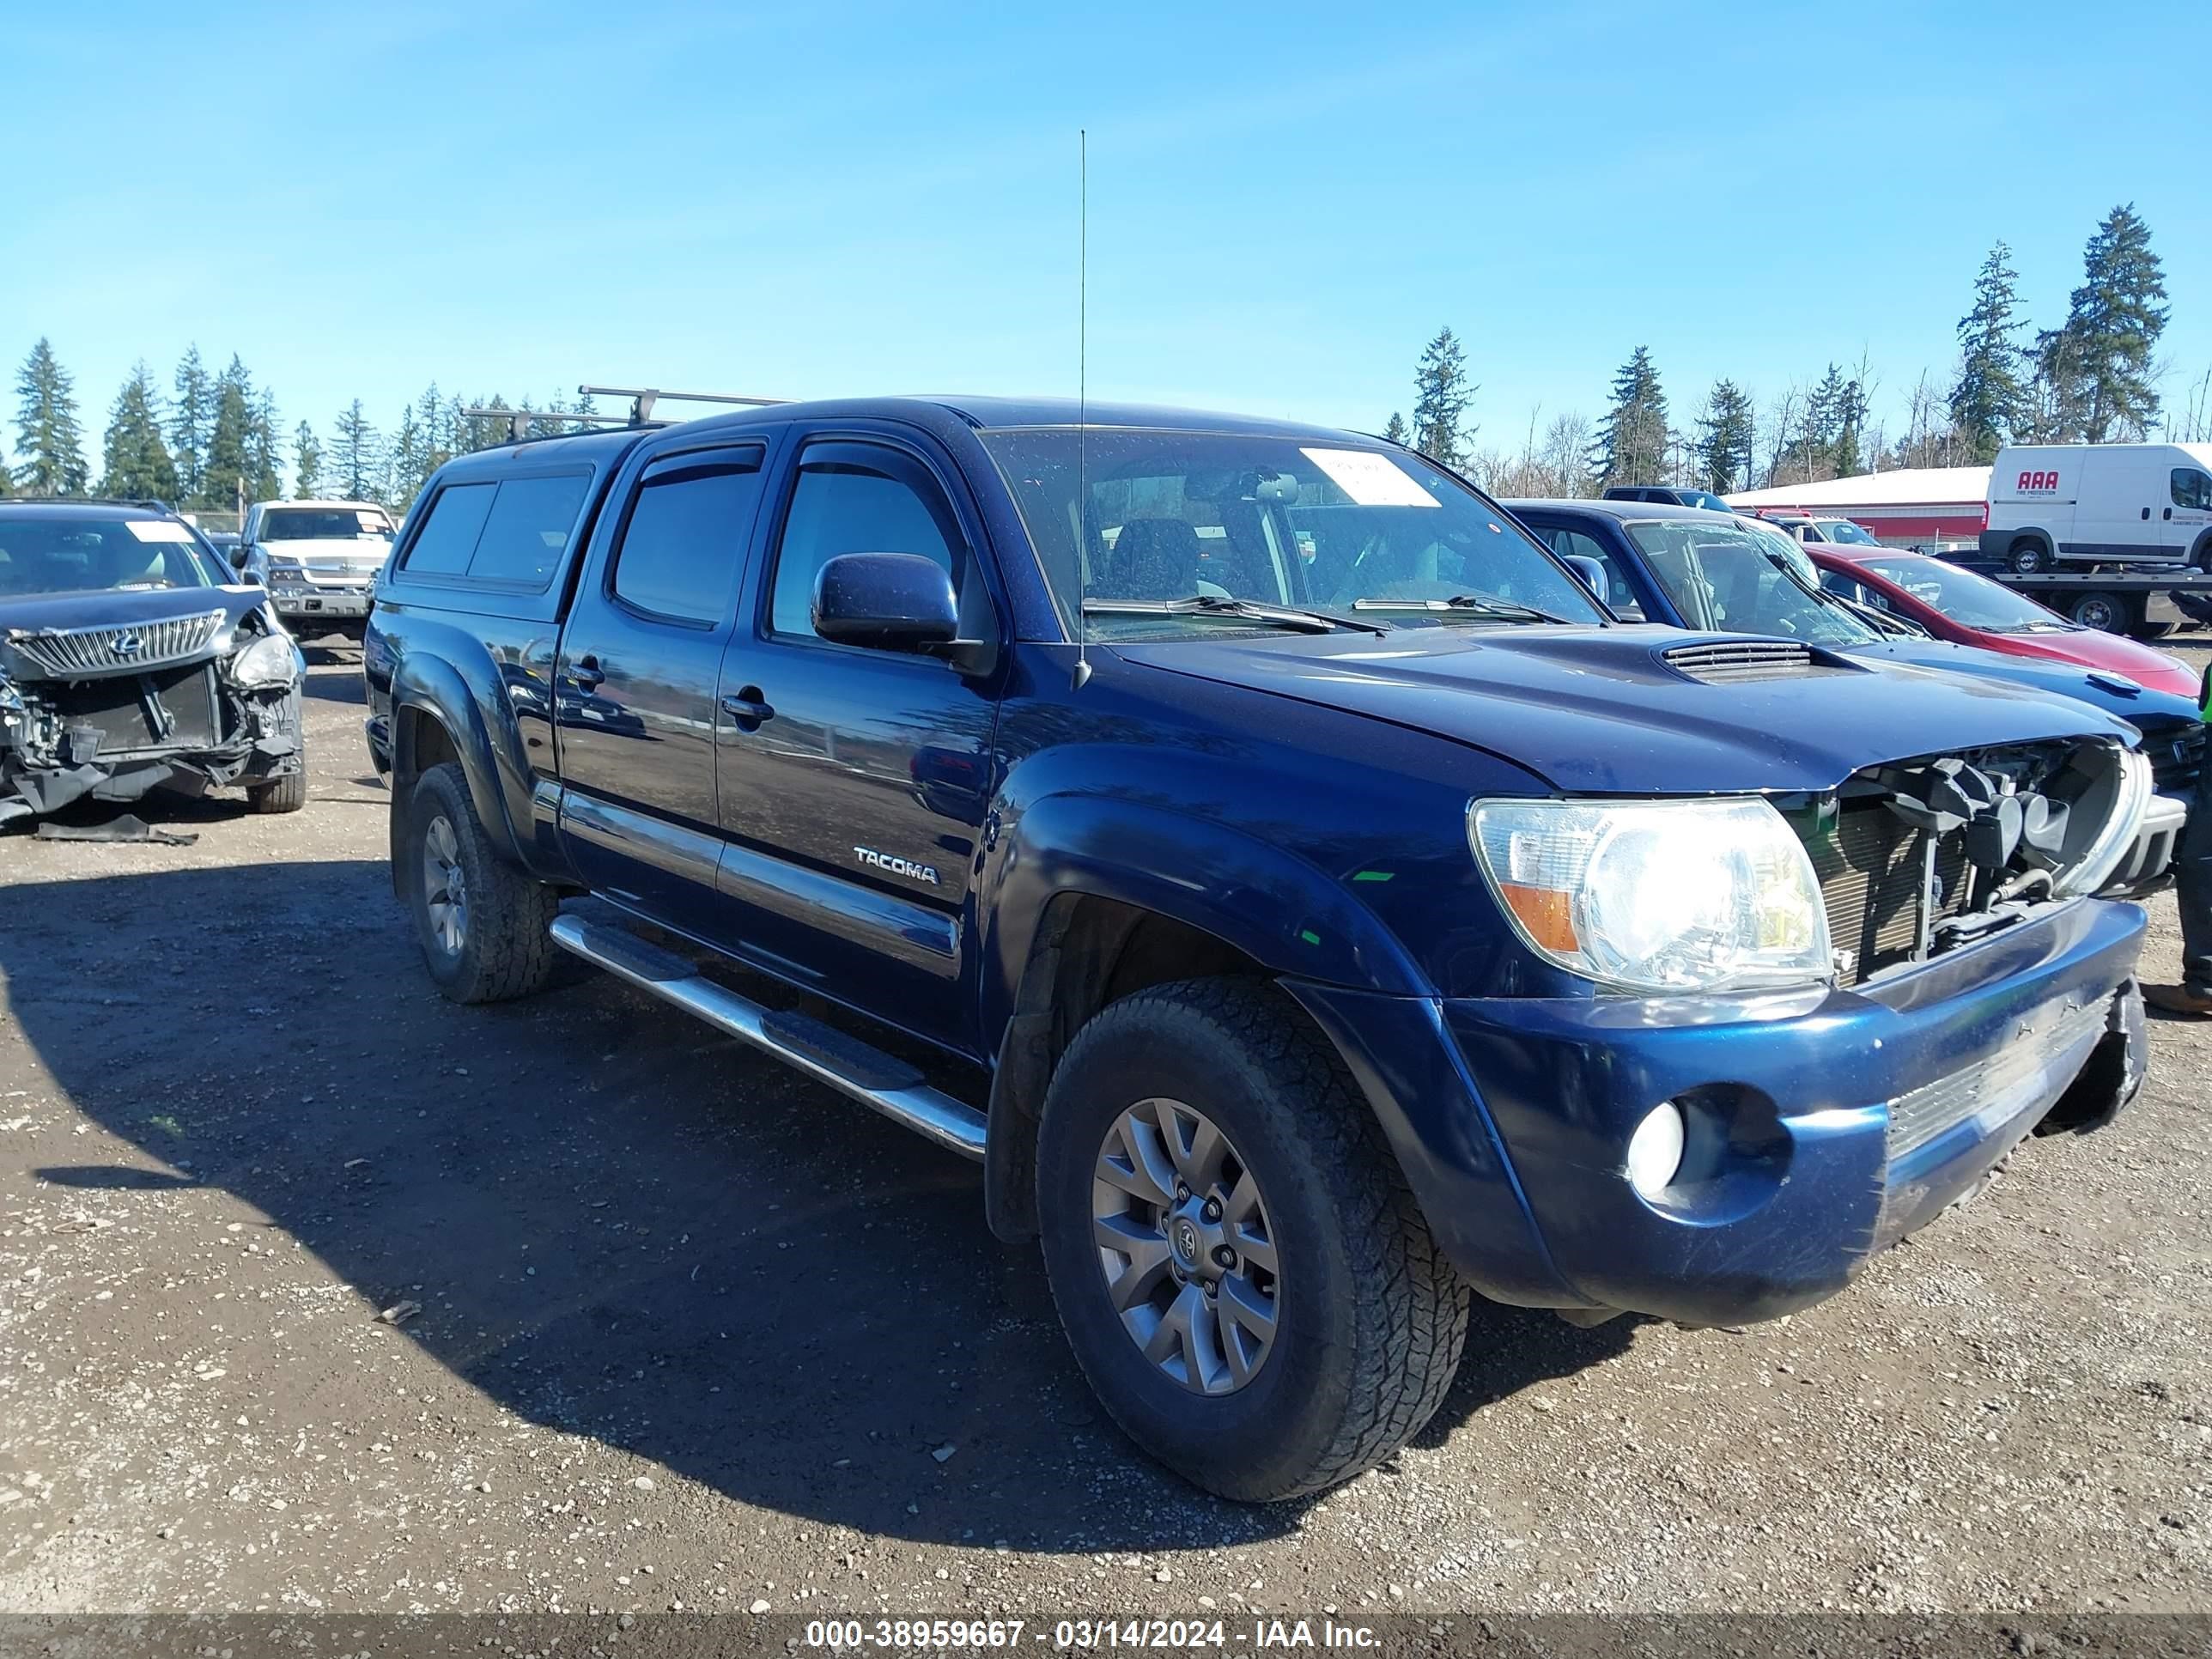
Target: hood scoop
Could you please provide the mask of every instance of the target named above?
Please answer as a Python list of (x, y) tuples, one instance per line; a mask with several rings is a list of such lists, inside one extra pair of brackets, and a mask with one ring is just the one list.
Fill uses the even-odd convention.
[(1686, 678), (1706, 684), (1728, 684), (1757, 681), (1805, 678), (1825, 673), (1850, 672), (1848, 668), (1802, 644), (1760, 638), (1711, 641), (1674, 647), (1658, 653), (1662, 661)]

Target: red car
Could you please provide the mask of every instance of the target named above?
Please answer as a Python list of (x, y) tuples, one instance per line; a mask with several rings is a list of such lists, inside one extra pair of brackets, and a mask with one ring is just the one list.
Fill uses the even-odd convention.
[(1986, 577), (1928, 556), (1887, 549), (1830, 543), (1807, 544), (1805, 550), (1821, 571), (1822, 585), (1833, 592), (1916, 623), (1937, 638), (2014, 655), (2052, 659), (2124, 677), (2145, 687), (2196, 699), (2200, 684), (2197, 672), (2172, 656), (2124, 636), (2079, 626)]

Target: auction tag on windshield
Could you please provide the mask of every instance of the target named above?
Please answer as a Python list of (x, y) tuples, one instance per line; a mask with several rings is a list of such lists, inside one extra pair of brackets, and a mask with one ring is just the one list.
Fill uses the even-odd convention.
[(1303, 447), (1301, 453), (1322, 470), (1358, 506), (1434, 507), (1440, 505), (1421, 485), (1389, 455), (1369, 451)]
[(375, 533), (388, 533), (390, 526), (387, 520), (380, 514), (362, 511), (356, 514), (358, 525), (362, 531)]
[(125, 527), (131, 535), (142, 543), (168, 543), (190, 544), (193, 539), (191, 531), (184, 524), (165, 520), (123, 520)]

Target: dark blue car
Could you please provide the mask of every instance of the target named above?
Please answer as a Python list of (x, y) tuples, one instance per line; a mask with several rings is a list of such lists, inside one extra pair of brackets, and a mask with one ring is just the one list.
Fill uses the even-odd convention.
[(1627, 1311), (1709, 1325), (1774, 1317), (1839, 1291), (1875, 1251), (1971, 1194), (2029, 1133), (2094, 1128), (2133, 1097), (2143, 1073), (2136, 907), (2096, 898), (2131, 851), (2152, 791), (2136, 730), (2091, 708), (1954, 676), (1878, 669), (1815, 641), (1622, 624), (1495, 502), (1406, 450), (1328, 428), (1166, 410), (975, 398), (819, 403), (507, 446), (449, 462), (413, 510), (382, 580), (365, 650), (371, 752), (392, 782), (393, 872), (434, 983), (461, 1002), (535, 992), (563, 948), (982, 1164), (989, 1224), (1041, 1249), (1068, 1338), (1102, 1400), (1141, 1446), (1208, 1489), (1248, 1499), (1316, 1491), (1389, 1456), (1443, 1398), (1465, 1341), (1473, 1294), (1593, 1321)]

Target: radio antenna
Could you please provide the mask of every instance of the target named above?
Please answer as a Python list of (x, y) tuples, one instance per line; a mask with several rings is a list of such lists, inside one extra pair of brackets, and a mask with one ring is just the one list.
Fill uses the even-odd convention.
[(1081, 690), (1092, 673), (1087, 659), (1087, 572), (1089, 510), (1086, 456), (1087, 422), (1087, 130), (1079, 129), (1079, 378), (1077, 516), (1075, 523), (1079, 604), (1077, 617), (1078, 660), (1073, 677), (1072, 690)]

